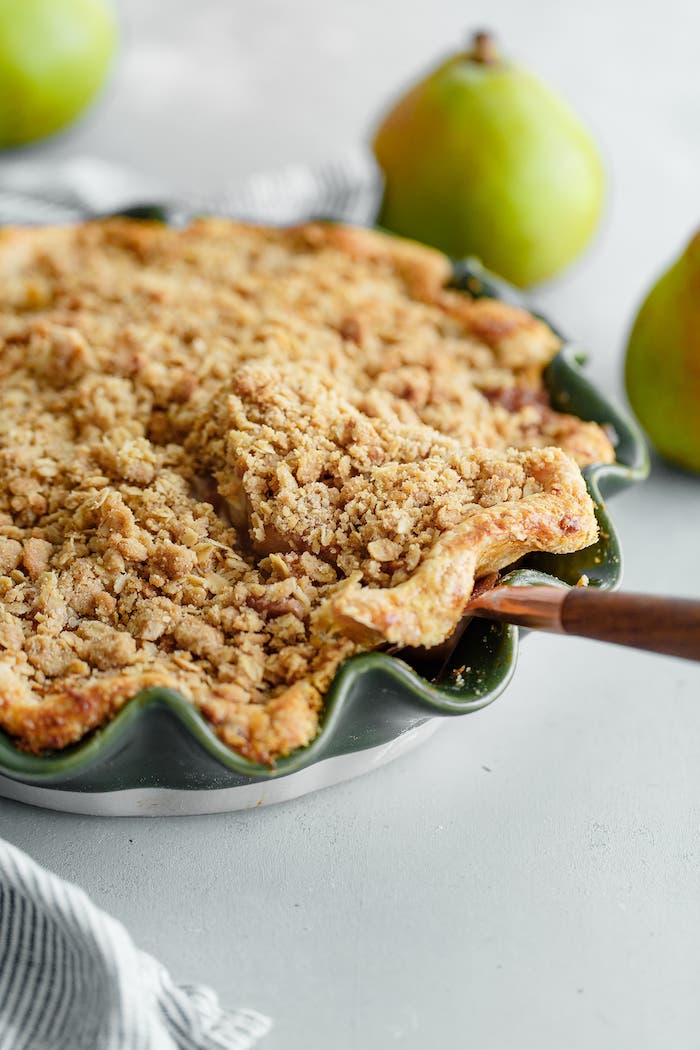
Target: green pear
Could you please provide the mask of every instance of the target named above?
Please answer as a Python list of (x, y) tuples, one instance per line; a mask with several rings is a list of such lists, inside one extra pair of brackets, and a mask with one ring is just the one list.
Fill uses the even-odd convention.
[(598, 224), (604, 200), (605, 176), (598, 148), (571, 108), (531, 73), (500, 57), (487, 33), (476, 34), (472, 49), (449, 59), (411, 89), (386, 116), (374, 137), (374, 152), (385, 177), (385, 194), (379, 222), (390, 231), (434, 245), (455, 258), (476, 254), (486, 266), (519, 286), (531, 285), (557, 273), (585, 248)]
[(700, 472), (700, 232), (697, 233), (678, 260), (656, 283), (641, 306), (630, 335), (626, 355), (625, 379), (628, 396), (633, 409), (653, 445), (662, 457), (688, 470)]
[(12, 147), (34, 141), (55, 132), (71, 122), (86, 108), (103, 84), (114, 53), (117, 34), (115, 17), (109, 0), (0, 0), (0, 147)]

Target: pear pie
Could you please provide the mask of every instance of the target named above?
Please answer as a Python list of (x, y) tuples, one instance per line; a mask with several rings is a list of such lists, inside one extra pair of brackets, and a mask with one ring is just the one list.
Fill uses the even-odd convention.
[(200, 710), (227, 746), (266, 764), (315, 738), (326, 692), (340, 664), (353, 653), (384, 645), (433, 647), (454, 631), (477, 580), (534, 551), (571, 552), (594, 542), (598, 527), (579, 467), (615, 459), (604, 429), (551, 409), (542, 375), (559, 341), (545, 323), (515, 306), (454, 291), (448, 259), (432, 250), (373, 232), (322, 224), (279, 230), (204, 219), (183, 230), (117, 219), (59, 228), (11, 229), (0, 232), (0, 727), (23, 749), (38, 753), (64, 747), (102, 724), (139, 691), (152, 686), (174, 687)]

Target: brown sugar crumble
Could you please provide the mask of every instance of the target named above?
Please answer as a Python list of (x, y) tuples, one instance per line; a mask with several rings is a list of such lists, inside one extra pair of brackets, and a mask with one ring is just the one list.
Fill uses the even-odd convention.
[(546, 324), (515, 307), (449, 290), (450, 263), (437, 252), (369, 231), (315, 223), (285, 231), (204, 219), (183, 230), (117, 219), (62, 228), (3, 230), (0, 239), (0, 727), (25, 750), (39, 753), (67, 746), (106, 721), (128, 700), (149, 685), (176, 688), (201, 711), (227, 746), (266, 764), (315, 738), (325, 695), (339, 665), (351, 654), (380, 644), (432, 646), (445, 638), (459, 620), (475, 581), (533, 550), (573, 551), (596, 539), (595, 516), (578, 466), (615, 458), (604, 429), (550, 409), (541, 378), (559, 343)]

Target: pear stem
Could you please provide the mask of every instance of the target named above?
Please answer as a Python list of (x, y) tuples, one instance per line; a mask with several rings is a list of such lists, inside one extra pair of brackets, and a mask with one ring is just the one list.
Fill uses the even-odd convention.
[(473, 35), (471, 56), (474, 61), (484, 65), (492, 65), (496, 63), (498, 57), (492, 35), (486, 31), (478, 31)]

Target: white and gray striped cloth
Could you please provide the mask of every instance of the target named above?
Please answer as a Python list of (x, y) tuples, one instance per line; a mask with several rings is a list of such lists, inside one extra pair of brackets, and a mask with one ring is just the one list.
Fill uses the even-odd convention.
[(329, 218), (362, 225), (372, 223), (378, 211), (382, 188), (381, 176), (372, 156), (365, 150), (353, 149), (318, 167), (288, 165), (276, 171), (260, 173), (222, 187), (221, 192), (206, 195), (194, 192), (184, 198), (154, 179), (97, 158), (80, 157), (58, 164), (38, 166), (30, 161), (14, 162), (0, 171), (0, 223), (61, 223), (119, 210), (137, 204), (164, 203), (175, 222), (183, 222), (194, 214), (215, 214), (252, 221), (282, 224), (317, 218)]
[(41, 868), (22, 852), (0, 839), (0, 1050), (243, 1050), (252, 1046), (269, 1030), (270, 1020), (252, 1010), (223, 1011), (213, 991), (203, 987), (175, 985), (165, 969), (154, 959), (137, 948), (122, 924), (98, 909), (82, 891)]
[[(270, 1020), (251, 1010), (223, 1011), (212, 991), (204, 987), (177, 985), (158, 962), (138, 949), (121, 923), (99, 910), (82, 891), (41, 868), (23, 853), (0, 839), (0, 1050), (243, 1050), (254, 1045), (269, 1029)], [(0, 172), (0, 223), (59, 223), (119, 210), (134, 204), (165, 202), (177, 222), (197, 213), (219, 214), (256, 221), (284, 223), (322, 217), (364, 224), (374, 220), (381, 192), (381, 180), (371, 158), (357, 150), (315, 170), (294, 165), (275, 173), (256, 176), (223, 189), (219, 196), (180, 199), (152, 180), (94, 158), (80, 158), (58, 165), (39, 167), (32, 163), (14, 163)]]

